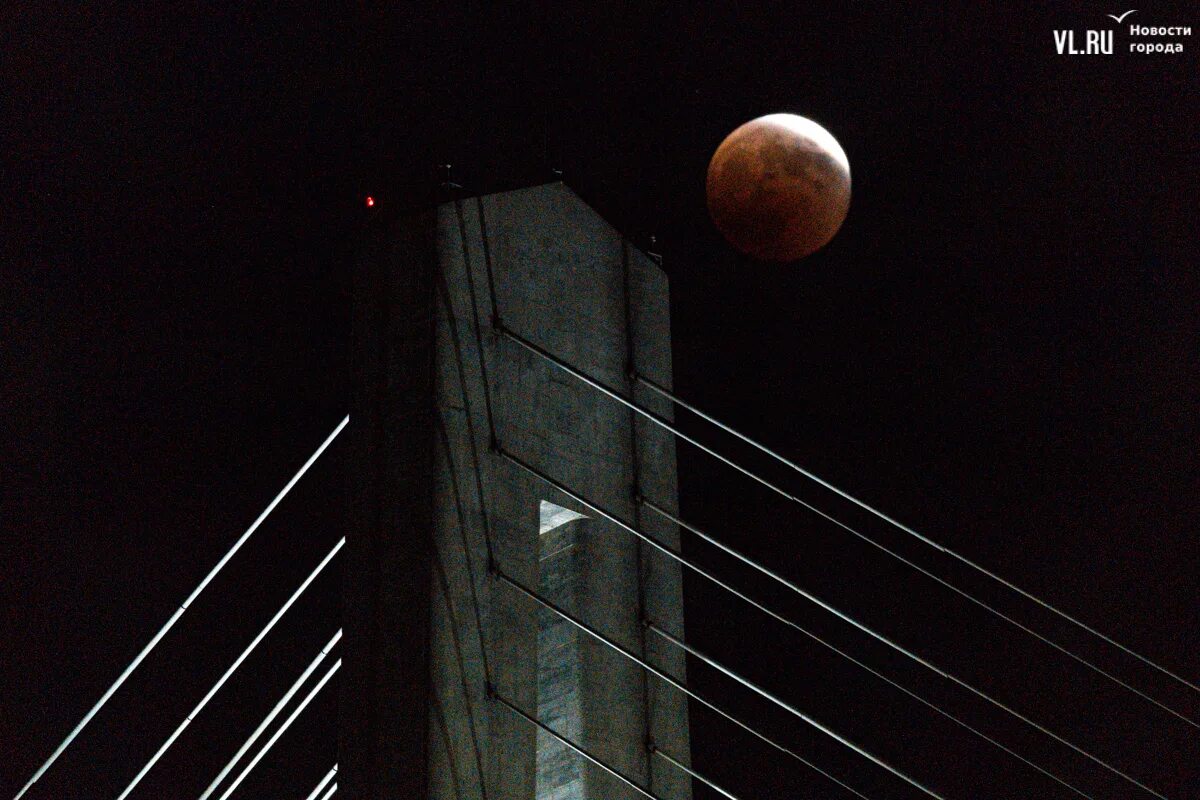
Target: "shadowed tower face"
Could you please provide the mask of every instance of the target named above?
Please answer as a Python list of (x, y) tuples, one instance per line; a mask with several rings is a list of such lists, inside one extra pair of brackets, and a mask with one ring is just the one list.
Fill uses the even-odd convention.
[(670, 414), (661, 401), (630, 385), (630, 362), (647, 375), (670, 382), (669, 306), (665, 274), (563, 185), (552, 184), (443, 205), (437, 215), (437, 250), (442, 283), (435, 312), (437, 417), (446, 439), (437, 456), (434, 522), (436, 550), (445, 566), (446, 586), (433, 585), (430, 664), (434, 694), (447, 724), (431, 726), (430, 762), (433, 797), (455, 797), (451, 773), (457, 768), (461, 796), (477, 796), (480, 772), (486, 777), (488, 799), (635, 798), (636, 793), (555, 738), (487, 697), (486, 686), (569, 740), (665, 798), (689, 796), (687, 780), (647, 752), (647, 740), (687, 757), (686, 709), (683, 697), (564, 619), (488, 573), (489, 542), (496, 569), (664, 668), (682, 676), (683, 659), (658, 641), (646, 641), (642, 620), (652, 618), (683, 630), (679, 569), (630, 535), (492, 451), (492, 430), (501, 448), (673, 546), (679, 532), (636, 513), (635, 490), (674, 506), (676, 497), (674, 446), (668, 435), (636, 418), (628, 409), (493, 332), (494, 319), (605, 383), (631, 393), (659, 413)]

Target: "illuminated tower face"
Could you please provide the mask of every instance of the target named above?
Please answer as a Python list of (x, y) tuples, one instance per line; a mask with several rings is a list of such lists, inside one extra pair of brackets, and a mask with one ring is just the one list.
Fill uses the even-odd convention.
[[(584, 680), (581, 637), (586, 635), (568, 621), (546, 608), (540, 606), (537, 610), (537, 717), (570, 740), (580, 742), (583, 735), (582, 695)], [(539, 539), (538, 592), (571, 613), (579, 613), (579, 595), (582, 588), (584, 543), (586, 534), (584, 515), (543, 500), (539, 507)], [(583, 765), (576, 754), (546, 731), (537, 730), (536, 797), (554, 800), (578, 800), (585, 797)]]
[(645, 640), (643, 619), (683, 632), (679, 569), (619, 528), (516, 464), (510, 455), (674, 547), (679, 533), (660, 519), (638, 518), (635, 492), (673, 509), (676, 501), (674, 446), (667, 434), (635, 418), (629, 409), (493, 331), (497, 316), (502, 326), (666, 416), (672, 409), (630, 384), (629, 365), (659, 382), (670, 383), (669, 301), (665, 274), (562, 184), (553, 184), (441, 205), (436, 214), (437, 279), (433, 360), (437, 425), (432, 523), (436, 560), (431, 603), (429, 783), (431, 797), (523, 800), (634, 797), (636, 793), (487, 694), (489, 681), (497, 694), (665, 798), (689, 797), (688, 782), (647, 752), (647, 741), (687, 758), (687, 710), (681, 695), (489, 572), (489, 566), (551, 600), (669, 672), (682, 676), (683, 658), (659, 640)]

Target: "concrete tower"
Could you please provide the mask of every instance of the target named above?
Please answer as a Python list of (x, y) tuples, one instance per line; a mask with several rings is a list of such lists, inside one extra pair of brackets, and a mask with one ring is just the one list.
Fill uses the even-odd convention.
[(538, 472), (675, 548), (679, 533), (657, 517), (638, 516), (637, 493), (673, 511), (676, 501), (674, 443), (668, 434), (500, 332), (508, 330), (667, 417), (671, 407), (631, 383), (630, 367), (665, 385), (671, 381), (668, 286), (665, 274), (565, 186), (557, 183), (442, 204), (379, 226), (364, 248), (356, 290), (356, 386), (352, 417), (360, 461), (347, 578), (347, 675), (340, 780), (353, 797), (486, 798), (490, 800), (573, 800), (638, 797), (637, 793), (510, 708), (518, 708), (664, 799), (690, 797), (687, 777), (648, 751), (648, 742), (686, 763), (689, 743), (685, 697), (512, 586), (514, 582), (560, 606), (670, 674), (683, 678), (683, 656), (642, 627), (646, 619), (682, 635), (682, 599), (678, 566), (538, 476)]

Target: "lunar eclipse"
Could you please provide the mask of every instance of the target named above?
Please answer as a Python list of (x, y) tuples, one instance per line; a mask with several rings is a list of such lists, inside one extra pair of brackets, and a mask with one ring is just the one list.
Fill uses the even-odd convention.
[(794, 114), (772, 114), (749, 121), (731, 132), (715, 151), (708, 168), (706, 186), (708, 208), (715, 225), (735, 248), (759, 260), (786, 262), (805, 257), (827, 244), (838, 231), (848, 213), (851, 191), (850, 169), (845, 152), (828, 130), (808, 119)]

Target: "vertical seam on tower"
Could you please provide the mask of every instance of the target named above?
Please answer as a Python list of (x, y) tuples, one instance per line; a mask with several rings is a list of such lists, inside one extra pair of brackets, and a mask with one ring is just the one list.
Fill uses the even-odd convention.
[[(636, 373), (633, 314), (631, 291), (631, 268), (628, 240), (621, 236), (621, 253), (626, 342), (626, 355), (625, 372), (631, 398), (636, 390), (636, 382), (633, 377)], [(638, 616), (638, 626), (642, 656), (648, 659), (646, 621), (646, 609), (644, 551), (640, 540), (635, 540)], [(642, 523), (640, 508), (637, 498), (641, 492), (639, 461), (640, 457), (636, 414), (630, 409), (629, 416), (630, 428), (631, 462), (633, 485), (631, 494), (634, 524), (640, 528)], [(652, 723), (649, 693), (650, 683), (645, 671), (639, 670), (644, 717), (644, 741), (649, 742), (652, 738)], [(653, 766), (648, 749), (643, 747), (643, 752), (647, 785), (652, 792), (655, 788)]]

